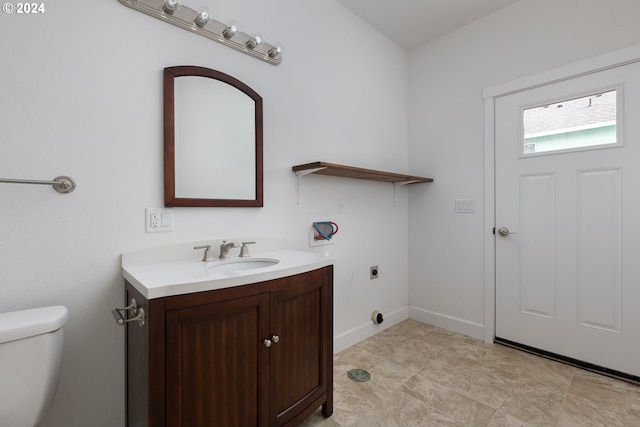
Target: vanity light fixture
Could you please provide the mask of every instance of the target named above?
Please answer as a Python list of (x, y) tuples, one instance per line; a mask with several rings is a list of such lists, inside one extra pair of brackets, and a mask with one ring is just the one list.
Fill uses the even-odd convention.
[(194, 23), (197, 27), (202, 28), (211, 20), (211, 15), (208, 9), (206, 8), (200, 8), (197, 15), (194, 20)]
[(251, 36), (251, 37), (246, 43), (247, 48), (250, 49), (254, 49), (259, 47), (263, 45), (264, 44), (262, 35), (260, 33), (256, 33)]
[(280, 57), (281, 57), (283, 50), (283, 45), (277, 42), (267, 51), (268, 56), (273, 59)]
[(156, 18), (223, 44), (254, 57), (274, 65), (280, 64), (282, 60), (283, 48), (282, 44), (278, 43), (269, 44), (264, 42), (261, 34), (257, 33), (251, 35), (240, 31), (237, 22), (231, 21), (225, 24), (212, 18), (210, 11), (204, 8), (196, 10), (184, 5), (181, 0), (118, 0), (124, 5)]
[(163, 7), (163, 11), (168, 14), (171, 15), (180, 7), (180, 0), (165, 0), (164, 3)]
[(231, 39), (239, 31), (238, 27), (238, 23), (235, 21), (230, 21), (227, 23), (227, 27), (223, 30), (222, 35), (227, 39)]

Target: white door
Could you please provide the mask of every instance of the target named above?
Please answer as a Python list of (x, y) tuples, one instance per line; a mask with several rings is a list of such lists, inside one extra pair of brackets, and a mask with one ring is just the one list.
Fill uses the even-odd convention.
[[(496, 337), (635, 376), (640, 376), (640, 63), (635, 63), (499, 97), (495, 104), (496, 170)], [(568, 117), (578, 120), (565, 124)]]

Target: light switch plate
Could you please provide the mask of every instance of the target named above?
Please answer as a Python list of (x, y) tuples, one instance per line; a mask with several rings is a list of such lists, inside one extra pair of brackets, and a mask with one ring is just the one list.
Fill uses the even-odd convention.
[(456, 199), (455, 202), (455, 212), (458, 213), (474, 213), (475, 211), (475, 200), (473, 199)]
[(338, 200), (338, 209), (339, 213), (347, 213), (348, 209), (347, 205), (347, 201), (346, 198), (342, 197), (341, 196)]

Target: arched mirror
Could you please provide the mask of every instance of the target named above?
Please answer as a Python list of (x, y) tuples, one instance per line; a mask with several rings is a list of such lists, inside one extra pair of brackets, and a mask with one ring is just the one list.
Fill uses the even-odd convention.
[(262, 98), (246, 84), (226, 74), (206, 68), (194, 66), (178, 66), (164, 68), (164, 109), (165, 207), (263, 207)]

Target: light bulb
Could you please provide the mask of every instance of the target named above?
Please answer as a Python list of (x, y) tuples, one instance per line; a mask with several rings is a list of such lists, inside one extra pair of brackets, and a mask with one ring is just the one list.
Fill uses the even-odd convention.
[(239, 26), (237, 22), (232, 20), (227, 23), (227, 27), (222, 31), (222, 35), (227, 39), (231, 39), (239, 30)]
[(278, 42), (274, 43), (272, 48), (268, 50), (268, 56), (273, 59), (277, 58), (279, 56), (283, 53), (284, 48), (282, 44)]
[(201, 8), (198, 10), (198, 14), (196, 17), (194, 21), (195, 25), (201, 28), (203, 28), (211, 19), (211, 15), (210, 11), (206, 8)]
[(180, 0), (166, 0), (164, 1), (163, 10), (164, 12), (171, 15), (179, 8), (181, 4)]
[(251, 37), (246, 43), (247, 48), (252, 49), (259, 47), (264, 43), (262, 35), (260, 33), (256, 33), (251, 36)]

